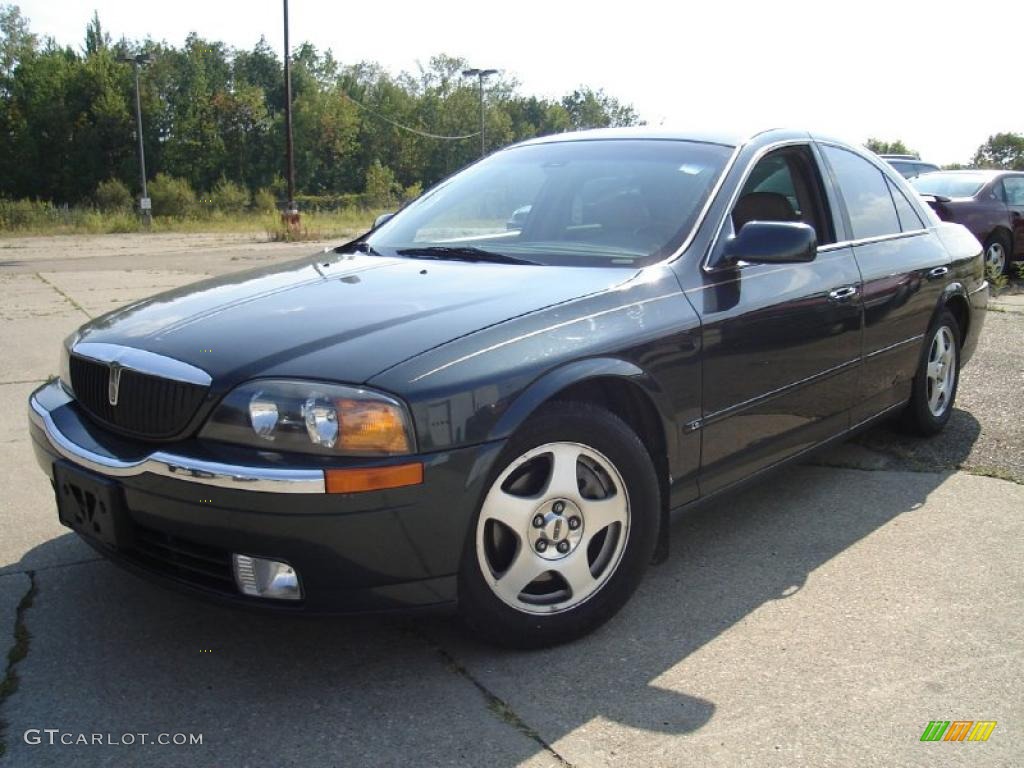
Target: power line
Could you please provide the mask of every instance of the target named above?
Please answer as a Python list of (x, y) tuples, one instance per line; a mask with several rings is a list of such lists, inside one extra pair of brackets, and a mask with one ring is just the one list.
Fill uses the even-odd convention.
[(342, 95), (358, 107), (372, 115), (400, 129), (428, 138), (443, 140), (463, 140), (475, 137), (480, 135), (480, 131), (464, 135), (454, 136), (445, 136), (431, 133), (407, 126), (397, 122), (379, 113), (355, 99), (346, 92), (341, 91)]

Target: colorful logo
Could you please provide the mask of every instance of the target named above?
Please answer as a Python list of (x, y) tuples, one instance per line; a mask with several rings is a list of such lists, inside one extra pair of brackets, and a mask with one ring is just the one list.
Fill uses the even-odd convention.
[(987, 741), (997, 724), (997, 721), (930, 721), (921, 736), (920, 741)]

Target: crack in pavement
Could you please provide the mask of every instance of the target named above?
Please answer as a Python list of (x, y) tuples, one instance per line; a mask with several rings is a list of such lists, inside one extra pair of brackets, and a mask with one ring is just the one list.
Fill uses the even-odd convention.
[[(3, 679), (0, 683), (0, 708), (4, 704), (7, 698), (17, 691), (19, 684), (19, 680), (16, 670), (16, 665), (27, 656), (31, 635), (26, 625), (25, 616), (28, 610), (32, 605), (37, 592), (37, 585), (34, 571), (30, 570), (25, 573), (29, 579), (29, 588), (20, 601), (16, 609), (14, 633), (14, 643), (7, 655), (7, 665)], [(6, 753), (6, 721), (0, 718), (0, 758)]]
[(534, 741), (566, 768), (573, 768), (572, 764), (552, 747), (538, 732), (527, 723), (512, 709), (510, 705), (490, 690), (455, 659), (453, 655), (435, 642), (435, 650), (449, 670), (470, 682), (483, 696), (491, 713), (503, 722), (515, 728), (521, 733)]
[(72, 306), (84, 314), (89, 320), (93, 319), (92, 315), (70, 296), (55, 284), (43, 277), (40, 272), (36, 272), (35, 275), (40, 281), (54, 290)]
[(445, 667), (451, 672), (461, 677), (473, 685), (483, 697), (491, 714), (506, 724), (512, 726), (522, 734), (537, 744), (557, 761), (559, 765), (569, 768), (574, 768), (573, 764), (558, 752), (505, 701), (492, 691), (456, 660), (453, 654), (448, 651), (437, 641), (419, 627), (414, 625), (406, 625), (403, 630), (408, 634), (423, 642), (433, 649)]

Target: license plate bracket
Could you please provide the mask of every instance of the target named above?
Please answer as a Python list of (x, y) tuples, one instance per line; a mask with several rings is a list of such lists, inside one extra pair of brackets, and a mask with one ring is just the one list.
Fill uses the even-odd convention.
[(130, 527), (121, 487), (116, 481), (85, 471), (65, 462), (55, 462), (54, 469), (58, 514), (61, 523), (84, 536), (109, 547), (124, 546)]

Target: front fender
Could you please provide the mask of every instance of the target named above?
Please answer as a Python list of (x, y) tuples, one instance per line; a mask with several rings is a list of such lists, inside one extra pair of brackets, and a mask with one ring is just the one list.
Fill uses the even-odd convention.
[(550, 371), (535, 381), (521, 393), (505, 411), (493, 426), (487, 440), (497, 440), (509, 437), (543, 404), (570, 387), (590, 381), (601, 379), (620, 379), (640, 388), (656, 412), (664, 435), (670, 466), (674, 466), (678, 448), (671, 413), (671, 407), (665, 395), (654, 379), (633, 362), (613, 357), (600, 357), (574, 361)]

